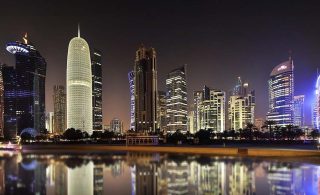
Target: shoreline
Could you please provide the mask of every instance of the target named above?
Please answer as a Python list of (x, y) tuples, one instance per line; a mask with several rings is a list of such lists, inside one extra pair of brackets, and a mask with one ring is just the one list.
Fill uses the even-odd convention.
[(312, 156), (316, 156), (320, 157), (320, 151), (316, 150), (291, 149), (275, 148), (268, 148), (246, 147), (202, 147), (170, 146), (121, 146), (99, 145), (23, 145), (21, 152), (24, 153), (31, 153), (52, 152), (56, 153), (63, 152), (110, 152), (116, 151), (131, 152), (146, 152), (151, 153), (155, 152), (162, 153), (177, 153), (192, 154), (215, 155), (227, 155), (236, 156), (269, 157), (295, 157)]

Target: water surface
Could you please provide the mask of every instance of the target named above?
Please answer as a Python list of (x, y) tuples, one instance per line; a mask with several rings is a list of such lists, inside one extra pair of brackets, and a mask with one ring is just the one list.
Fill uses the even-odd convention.
[(169, 154), (129, 153), (77, 154), (26, 154), (7, 152), (1, 152), (0, 157), (0, 194), (44, 194), (55, 195), (59, 194), (84, 195), (102, 194), (119, 195), (125, 194), (132, 195), (148, 195), (157, 194), (161, 195), (174, 194), (192, 194), (197, 195), (206, 194), (231, 194), (235, 195), (250, 194), (319, 194), (320, 190), (319, 186), (320, 166), (316, 164), (305, 163), (272, 159), (213, 156), (187, 155)]

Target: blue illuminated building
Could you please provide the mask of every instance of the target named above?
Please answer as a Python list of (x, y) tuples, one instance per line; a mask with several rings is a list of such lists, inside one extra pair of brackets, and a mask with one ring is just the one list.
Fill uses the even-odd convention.
[(293, 70), (294, 70), (293, 62), (290, 57), (289, 60), (282, 63), (276, 66), (272, 71), (270, 75), (270, 78), (268, 82), (269, 86), (269, 111), (267, 115), (267, 120), (275, 122), (275, 125), (279, 126), (292, 125), (294, 122), (294, 103), (293, 99), (294, 95), (294, 74)]
[(5, 65), (2, 65), (1, 70), (1, 71), (3, 78), (3, 92), (4, 110), (3, 114), (4, 126), (3, 132), (4, 136), (5, 139), (9, 140), (15, 138), (17, 134), (17, 128), (16, 107), (16, 73), (14, 67), (9, 66)]
[(26, 34), (23, 38), (23, 42), (11, 42), (6, 45), (7, 51), (14, 55), (16, 63), (15, 69), (16, 77), (16, 87), (15, 91), (16, 99), (16, 107), (17, 127), (18, 135), (24, 128), (34, 128), (38, 133), (45, 132), (45, 89), (46, 67), (46, 61), (30, 42), (28, 40)]
[(135, 89), (134, 84), (134, 72), (132, 71), (131, 70), (128, 74), (129, 85), (130, 93), (130, 129), (134, 130), (135, 128), (135, 102), (134, 87)]

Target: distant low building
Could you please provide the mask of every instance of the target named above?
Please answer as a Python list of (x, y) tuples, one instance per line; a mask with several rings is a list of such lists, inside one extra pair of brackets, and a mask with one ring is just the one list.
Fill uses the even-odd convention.
[(261, 130), (264, 125), (265, 120), (262, 118), (256, 118), (254, 123), (255, 127), (259, 130)]
[(114, 132), (115, 133), (121, 134), (125, 132), (122, 131), (124, 130), (123, 127), (123, 123), (120, 119), (116, 118), (113, 118), (110, 122), (110, 131)]

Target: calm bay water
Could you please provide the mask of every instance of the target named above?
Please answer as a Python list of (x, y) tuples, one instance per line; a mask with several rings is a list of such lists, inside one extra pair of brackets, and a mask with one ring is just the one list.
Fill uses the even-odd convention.
[(3, 152), (0, 155), (0, 194), (44, 194), (55, 195), (60, 194), (81, 195), (102, 194), (119, 195), (123, 194), (134, 195), (148, 195), (157, 194), (161, 195), (172, 194), (235, 194), (320, 194), (320, 166), (315, 164), (288, 162), (270, 159), (231, 157), (168, 154), (128, 153), (79, 154), (27, 154)]

